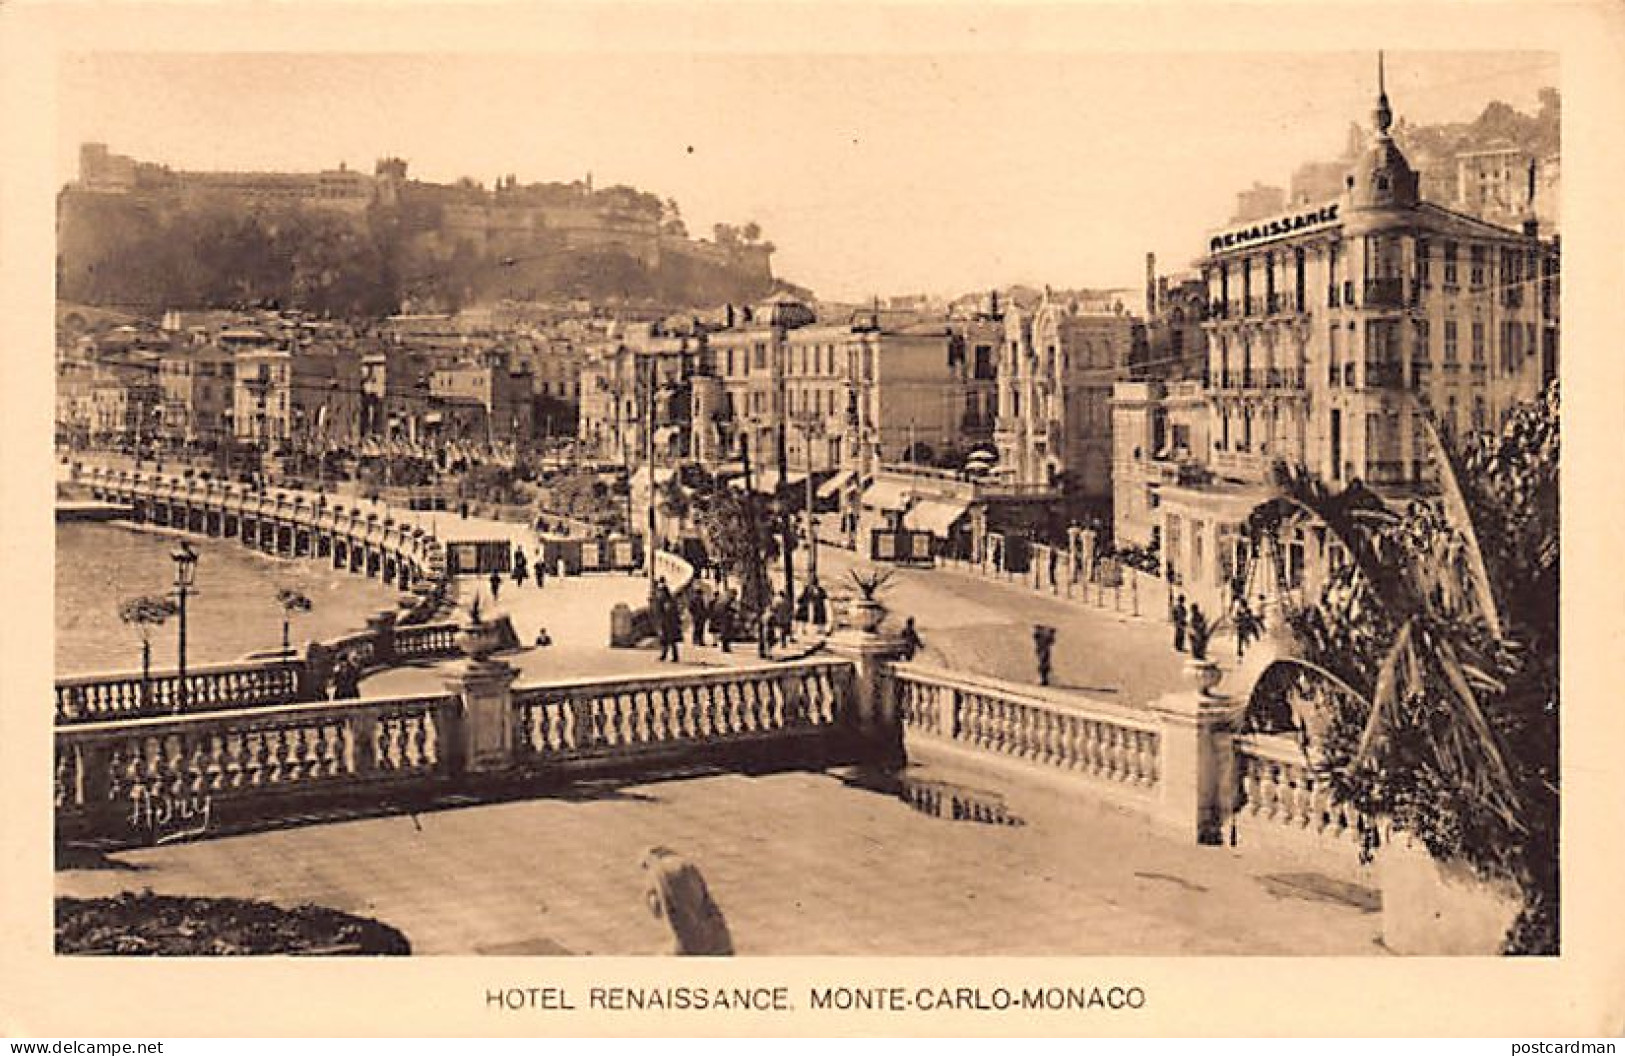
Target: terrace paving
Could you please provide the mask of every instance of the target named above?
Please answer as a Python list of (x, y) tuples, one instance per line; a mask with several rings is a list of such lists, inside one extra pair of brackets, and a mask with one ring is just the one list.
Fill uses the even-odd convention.
[(415, 815), (349, 820), (116, 853), (104, 868), (59, 870), (58, 894), (88, 897), (149, 888), (156, 893), (264, 898), (286, 905), (313, 903), (380, 919), (404, 931), (418, 954), (636, 955), (666, 953), (670, 939), (645, 908), (638, 861), (650, 846), (667, 845), (699, 866), (728, 921), (738, 954), (975, 955), (1380, 954), (1372, 893), (1341, 886), (1260, 850), (1195, 846), (1075, 792), (1023, 786), (1009, 777), (932, 766), (916, 773), (998, 804), (1002, 825), (930, 817), (894, 796), (857, 787), (845, 773), (794, 772), (763, 776), (725, 775), (589, 790), (576, 796), (457, 808)]

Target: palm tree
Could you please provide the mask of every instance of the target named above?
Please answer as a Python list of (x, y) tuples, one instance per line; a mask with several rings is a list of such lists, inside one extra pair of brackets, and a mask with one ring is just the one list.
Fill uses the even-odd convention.
[(142, 654), (141, 701), (144, 709), (149, 702), (151, 649), (150, 640), (152, 629), (162, 624), (179, 610), (174, 599), (166, 595), (144, 595), (127, 599), (119, 605), (119, 616), (121, 621), (136, 628), (140, 636), (142, 644)]
[(276, 599), (282, 611), (282, 651), (285, 656), (291, 652), (290, 635), (290, 626), (293, 616), (300, 613), (307, 613), (312, 610), (313, 604), (310, 598), (295, 588), (279, 588), (276, 594)]
[(1508, 949), (1555, 949), (1557, 882), (1557, 395), (1555, 386), (1540, 403), (1518, 410), (1498, 437), (1480, 436), (1460, 453), (1448, 447), (1425, 421), (1439, 483), (1439, 499), (1394, 510), (1358, 484), (1338, 493), (1302, 473), (1279, 473), (1280, 495), (1255, 509), (1249, 527), (1255, 536), (1275, 534), (1288, 521), (1316, 523), (1346, 556), (1317, 602), (1287, 614), (1300, 655), (1281, 657), (1260, 678), (1261, 693), (1315, 699), (1327, 714), (1319, 761), (1336, 796), (1420, 839), (1437, 859), (1464, 859), (1482, 871), (1514, 879), (1524, 891), (1525, 907)]

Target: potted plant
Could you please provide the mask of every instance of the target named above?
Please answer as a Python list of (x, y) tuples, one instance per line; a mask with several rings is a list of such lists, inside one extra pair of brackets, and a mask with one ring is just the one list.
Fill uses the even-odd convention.
[(1197, 605), (1192, 605), (1188, 625), (1188, 644), (1191, 655), (1185, 667), (1198, 691), (1205, 696), (1211, 695), (1221, 676), (1219, 666), (1208, 657), (1208, 647), (1214, 630), (1205, 613)]
[(477, 593), (468, 607), (468, 622), (463, 625), (458, 634), (458, 646), (465, 655), (476, 660), (486, 658), (500, 646), (500, 622), (483, 619), (480, 597)]
[(889, 584), (894, 574), (890, 569), (876, 569), (867, 571), (851, 570), (849, 574), (859, 594), (848, 603), (846, 617), (848, 625), (867, 633), (875, 633), (886, 614), (886, 609), (877, 599)]

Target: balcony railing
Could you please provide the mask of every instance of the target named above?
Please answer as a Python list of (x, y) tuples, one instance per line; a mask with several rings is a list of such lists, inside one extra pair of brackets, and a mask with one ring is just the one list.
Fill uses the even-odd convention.
[(1395, 308), (1404, 306), (1404, 281), (1398, 277), (1367, 279), (1364, 288), (1364, 306), (1374, 308)]
[(1403, 372), (1400, 364), (1394, 363), (1367, 363), (1365, 370), (1365, 383), (1368, 388), (1389, 388), (1398, 387), (1403, 384)]

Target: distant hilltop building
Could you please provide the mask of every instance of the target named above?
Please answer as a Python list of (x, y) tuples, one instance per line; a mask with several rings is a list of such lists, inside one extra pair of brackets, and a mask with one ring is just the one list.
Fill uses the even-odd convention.
[[(467, 177), (446, 185), (410, 179), (406, 160), (394, 156), (378, 160), (371, 174), (344, 166), (312, 173), (184, 171), (114, 153), (102, 142), (81, 145), (79, 178), (66, 187), (59, 203), (59, 231), (66, 283), (75, 300), (137, 303), (151, 284), (140, 276), (92, 277), (87, 271), (100, 260), (125, 260), (129, 254), (117, 243), (121, 227), (106, 220), (121, 215), (149, 225), (213, 207), (254, 212), (287, 209), (341, 218), (362, 229), (381, 214), (398, 222), (388, 228), (403, 300), (416, 299), (416, 278), (457, 274), (438, 297), (462, 302), (468, 297), (544, 299), (581, 284), (580, 273), (567, 265), (574, 256), (602, 254), (624, 259), (626, 263), (585, 269), (599, 287), (574, 291), (598, 298), (621, 296), (717, 302), (744, 295), (759, 296), (772, 289), (772, 243), (761, 240), (756, 225), (717, 225), (714, 240), (690, 239), (674, 202), (627, 186), (594, 187), (591, 175), (577, 181), (523, 184), (513, 175), (499, 176), (490, 188)], [(158, 229), (150, 233), (160, 241), (175, 241)]]
[(217, 194), (255, 202), (272, 202), (332, 208), (357, 213), (363, 212), (374, 198), (376, 179), (348, 169), (341, 163), (338, 169), (315, 173), (233, 172), (187, 172), (113, 153), (102, 143), (86, 143), (81, 146), (79, 189), (100, 194), (202, 196)]

